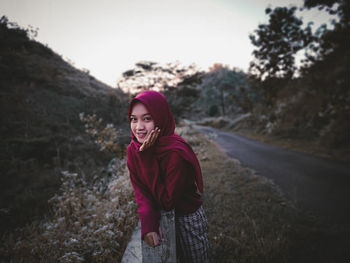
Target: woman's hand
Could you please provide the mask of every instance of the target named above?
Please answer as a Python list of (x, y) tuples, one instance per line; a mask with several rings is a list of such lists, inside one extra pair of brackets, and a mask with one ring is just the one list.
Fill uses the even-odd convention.
[(152, 146), (155, 142), (159, 135), (160, 131), (160, 129), (156, 127), (155, 129), (151, 131), (149, 135), (143, 143), (139, 149), (140, 153), (141, 152)]
[(152, 247), (156, 247), (156, 246), (160, 245), (160, 241), (157, 233), (155, 232), (150, 232), (146, 234), (145, 233), (144, 240), (148, 245)]

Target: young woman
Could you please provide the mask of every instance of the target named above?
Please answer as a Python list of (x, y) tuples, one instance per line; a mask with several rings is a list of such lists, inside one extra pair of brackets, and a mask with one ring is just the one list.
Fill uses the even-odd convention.
[(207, 234), (208, 224), (203, 210), (201, 197), (203, 189), (201, 170), (196, 156), (189, 144), (174, 132), (175, 128), (175, 121), (165, 98), (161, 93), (154, 91), (143, 91), (130, 102), (128, 112), (130, 123), (132, 139), (127, 149), (127, 163), (138, 206), (138, 211), (141, 223), (141, 235), (147, 244), (154, 247), (160, 244), (159, 232), (160, 210), (170, 211), (175, 208), (175, 217), (177, 252), (180, 262), (208, 262), (208, 250), (209, 246)]

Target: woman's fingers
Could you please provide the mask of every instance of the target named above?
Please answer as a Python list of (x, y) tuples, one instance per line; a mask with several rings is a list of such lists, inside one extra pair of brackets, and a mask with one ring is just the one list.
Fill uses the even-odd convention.
[(156, 247), (156, 246), (160, 245), (160, 243), (157, 233), (153, 232), (153, 239), (154, 247)]
[(141, 146), (139, 150), (140, 151), (142, 151), (146, 149), (147, 147), (148, 149), (149, 140), (152, 135), (154, 132), (154, 130), (152, 130), (149, 135), (148, 135), (146, 139)]
[(155, 142), (159, 135), (160, 131), (160, 129), (156, 127), (154, 130), (152, 130), (146, 139), (141, 146), (139, 150), (139, 151), (143, 151), (148, 148), (152, 146)]
[(151, 135), (149, 142), (149, 144), (150, 146), (154, 144), (159, 134), (160, 130), (159, 128), (156, 128)]
[(147, 233), (144, 238), (144, 240), (149, 246), (154, 247), (154, 245), (152, 233)]
[(147, 233), (144, 237), (144, 240), (148, 245), (152, 247), (156, 247), (156, 246), (160, 245), (160, 241), (158, 236), (156, 232), (151, 232)]

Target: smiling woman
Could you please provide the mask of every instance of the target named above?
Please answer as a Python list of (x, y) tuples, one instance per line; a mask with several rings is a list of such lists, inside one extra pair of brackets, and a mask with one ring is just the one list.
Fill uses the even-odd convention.
[[(166, 99), (161, 93), (154, 91), (143, 91), (129, 103), (129, 114), (132, 139), (127, 149), (127, 163), (130, 173), (130, 177), (134, 190), (141, 223), (141, 237), (149, 246), (154, 247), (159, 246), (161, 241), (160, 216), (162, 211), (170, 211), (175, 210), (175, 220), (177, 251), (177, 255), (181, 262), (208, 262), (208, 252), (209, 244), (207, 235), (208, 223), (202, 205), (203, 182), (200, 166), (196, 156), (191, 147), (184, 139), (174, 133), (175, 127), (175, 122)], [(153, 130), (155, 126), (161, 129)], [(146, 147), (142, 148), (146, 143)]]

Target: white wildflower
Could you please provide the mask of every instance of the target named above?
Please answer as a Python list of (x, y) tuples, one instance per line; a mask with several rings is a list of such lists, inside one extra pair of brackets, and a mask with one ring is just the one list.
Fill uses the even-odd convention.
[(105, 214), (105, 218), (108, 219), (113, 217), (113, 213), (109, 213), (109, 212)]
[(106, 233), (110, 234), (108, 235), (114, 236), (115, 234), (113, 231), (109, 230), (107, 230)]
[(65, 222), (65, 217), (61, 217), (56, 220), (60, 223), (62, 223), (64, 220)]
[(72, 243), (78, 243), (78, 240), (74, 238), (71, 238), (70, 241)]

